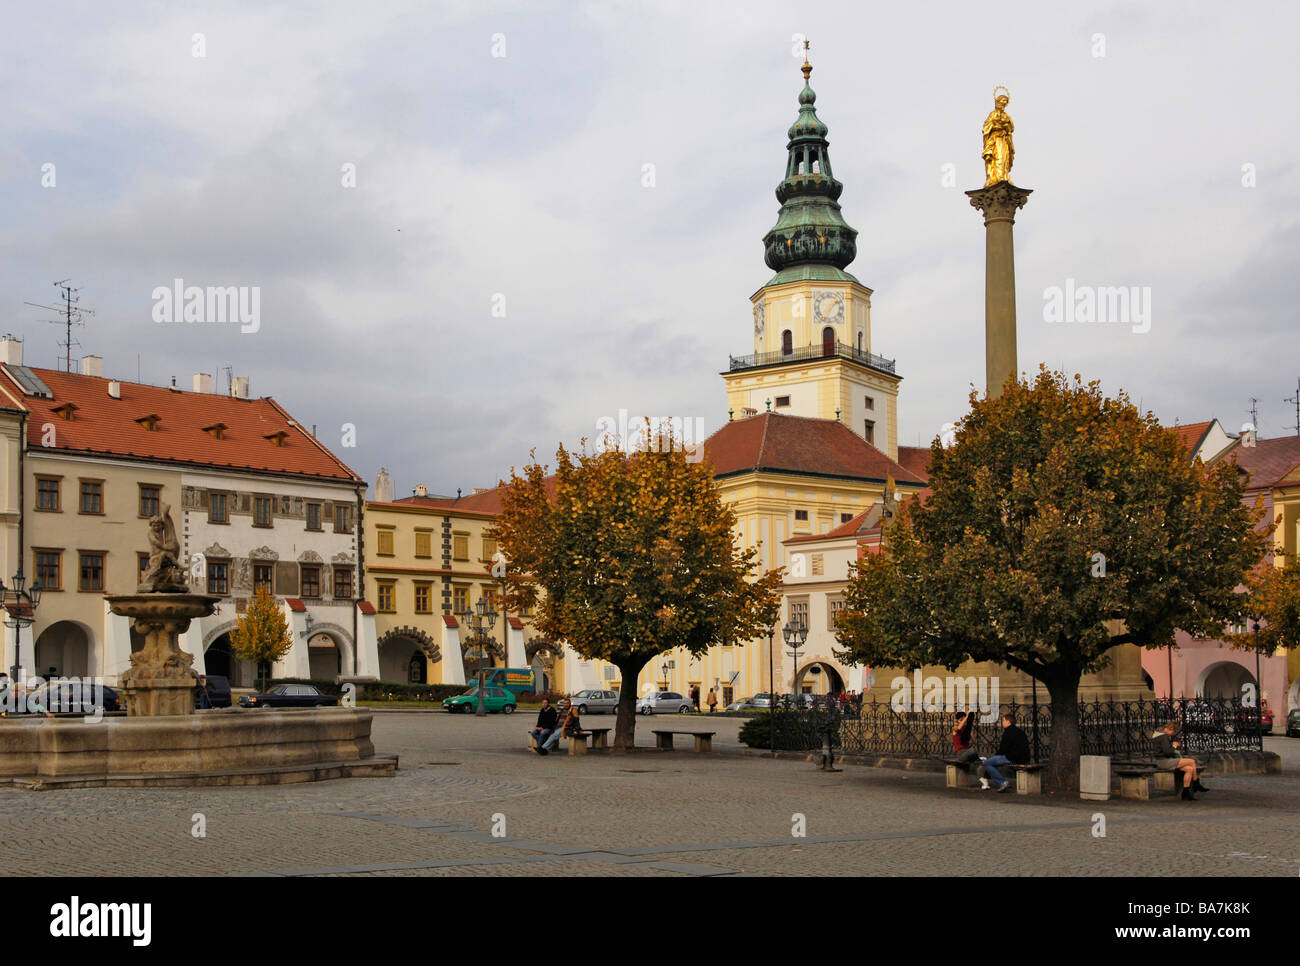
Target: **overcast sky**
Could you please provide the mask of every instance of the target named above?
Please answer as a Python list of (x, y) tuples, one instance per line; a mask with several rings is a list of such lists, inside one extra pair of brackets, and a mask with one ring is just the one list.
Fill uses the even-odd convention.
[[(1298, 375), (1294, 282), (1300, 260), (1297, 5), (1192, 3), (906, 4), (441, 2), (6, 4), (0, 41), (0, 328), (25, 337), (28, 364), (54, 367), (62, 331), (24, 301), (52, 302), (55, 280), (71, 277), (94, 314), (77, 334), (82, 352), (103, 355), (105, 375), (189, 387), (194, 371), (250, 376), (253, 395), (273, 395), (368, 481), (387, 465), (399, 496), (425, 481), (435, 493), (492, 485), (513, 466), (594, 433), (602, 415), (701, 415), (709, 432), (727, 419), (721, 379), (729, 355), (753, 352), (750, 295), (772, 275), (761, 259), (802, 79), (793, 34), (811, 38), (814, 86), (847, 221), (860, 232), (852, 273), (873, 290), (873, 350), (898, 361), (901, 442), (926, 443), (964, 411), (970, 383), (983, 387), (983, 224), (962, 193), (983, 183), (979, 133), (997, 83), (1010, 88), (1016, 152), (1013, 181), (1035, 192), (1016, 224), (1020, 368), (1044, 362), (1124, 390), (1168, 424), (1218, 417), (1235, 432), (1258, 396), (1262, 437), (1293, 433)], [(261, 328), (155, 323), (153, 291), (179, 277), (189, 286), (260, 286)], [(1151, 325), (1046, 322), (1045, 290), (1073, 284), (1150, 288)], [(342, 448), (342, 424), (356, 425), (356, 448)], [(355, 187), (344, 187), (344, 165), (355, 165)]]

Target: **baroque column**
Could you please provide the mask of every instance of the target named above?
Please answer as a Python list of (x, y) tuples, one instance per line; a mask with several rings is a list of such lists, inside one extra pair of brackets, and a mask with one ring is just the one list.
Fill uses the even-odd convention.
[(983, 212), (986, 229), (986, 288), (985, 299), (986, 333), (986, 390), (990, 397), (1000, 397), (1007, 380), (1018, 377), (1016, 335), (1016, 315), (1013, 230), (1015, 211), (1025, 205), (1032, 190), (1016, 186), (1004, 180), (990, 186), (966, 192), (972, 206)]

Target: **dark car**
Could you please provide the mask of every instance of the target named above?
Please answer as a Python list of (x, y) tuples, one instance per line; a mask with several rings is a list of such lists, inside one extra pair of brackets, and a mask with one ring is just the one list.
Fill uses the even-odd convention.
[(1295, 708), (1290, 711), (1286, 720), (1286, 730), (1285, 732), (1288, 737), (1300, 737), (1300, 708)]
[(200, 693), (196, 692), (195, 703), (196, 708), (203, 706), (214, 708), (229, 708), (232, 704), (232, 693), (230, 684), (227, 677), (216, 675), (207, 675), (204, 690), (208, 704), (202, 705)]
[(302, 684), (282, 684), (265, 693), (241, 696), (239, 703), (241, 707), (258, 708), (284, 707), (288, 708), (338, 706), (339, 701), (338, 696), (325, 694), (314, 686)]
[(1237, 725), (1236, 730), (1240, 733), (1253, 733), (1261, 731), (1265, 734), (1271, 734), (1273, 729), (1274, 717), (1272, 709), (1266, 708), (1251, 708), (1241, 707), (1237, 713)]
[(1186, 707), (1183, 716), (1182, 730), (1190, 734), (1220, 734), (1226, 732), (1221, 708), (1206, 701), (1198, 700), (1190, 702)]
[(93, 715), (96, 711), (113, 712), (121, 710), (120, 696), (115, 689), (105, 686), (64, 680), (44, 683), (32, 692), (29, 699), (38, 701), (41, 707), (53, 714)]

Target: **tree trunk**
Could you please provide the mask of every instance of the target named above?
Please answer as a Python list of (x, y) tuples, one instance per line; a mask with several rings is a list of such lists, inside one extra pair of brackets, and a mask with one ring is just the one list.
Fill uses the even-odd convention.
[(621, 675), (620, 696), (617, 708), (614, 751), (630, 751), (635, 744), (636, 708), (637, 697), (636, 684), (640, 671), (647, 664), (646, 659), (630, 663), (618, 663)]
[(1081, 676), (1077, 671), (1067, 671), (1047, 679), (1051, 708), (1050, 755), (1047, 772), (1048, 791), (1062, 793), (1077, 793), (1079, 788), (1080, 746), (1078, 692)]

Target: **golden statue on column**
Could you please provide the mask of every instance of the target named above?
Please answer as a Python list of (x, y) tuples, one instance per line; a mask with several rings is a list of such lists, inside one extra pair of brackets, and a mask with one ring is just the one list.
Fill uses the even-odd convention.
[(987, 117), (983, 126), (983, 157), (986, 169), (985, 188), (1008, 180), (1014, 156), (1012, 136), (1015, 124), (1005, 110), (1009, 100), (1009, 92), (1006, 87), (999, 86), (994, 89), (994, 109)]

